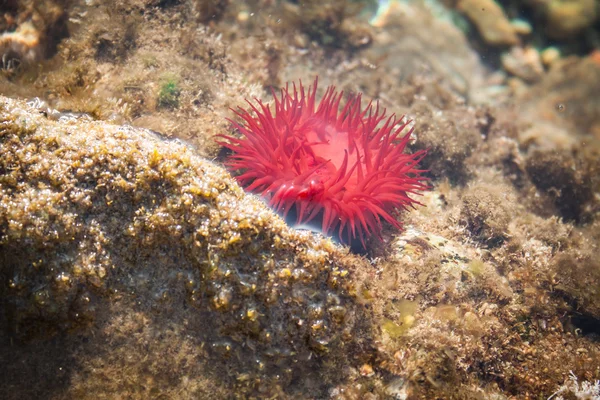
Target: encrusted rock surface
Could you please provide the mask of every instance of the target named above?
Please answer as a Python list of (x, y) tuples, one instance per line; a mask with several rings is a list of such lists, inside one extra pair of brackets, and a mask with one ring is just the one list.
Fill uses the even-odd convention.
[(456, 7), (467, 16), (476, 26), (484, 41), (490, 45), (513, 45), (518, 44), (519, 40), (514, 27), (507, 18), (501, 6), (492, 0), (459, 0)]
[[(22, 101), (0, 99), (0, 237), (1, 315), (0, 352), (4, 367), (0, 398), (37, 398), (51, 394), (57, 398), (89, 398), (127, 394), (139, 398), (163, 396), (182, 398), (206, 398), (207, 393), (223, 393), (224, 387), (235, 387), (236, 397), (259, 393), (263, 396), (284, 396), (308, 390), (315, 396), (345, 376), (347, 367), (369, 352), (369, 323), (363, 307), (353, 299), (352, 267), (355, 258), (339, 252), (330, 241), (292, 231), (258, 199), (243, 192), (225, 170), (195, 155), (194, 150), (179, 142), (165, 140), (148, 131), (66, 116), (55, 122)], [(118, 386), (123, 373), (133, 387)], [(61, 378), (51, 379), (43, 374), (57, 370)], [(40, 366), (40, 374), (28, 370), (30, 365)]]

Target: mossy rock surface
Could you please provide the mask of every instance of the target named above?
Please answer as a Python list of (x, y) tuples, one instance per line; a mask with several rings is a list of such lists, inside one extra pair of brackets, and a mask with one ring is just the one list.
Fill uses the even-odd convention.
[[(356, 258), (340, 251), (328, 240), (291, 230), (255, 196), (247, 196), (224, 169), (195, 155), (194, 150), (179, 141), (167, 141), (148, 131), (96, 122), (84, 116), (52, 121), (23, 102), (0, 99), (0, 251), (2, 354), (9, 362), (0, 393), (2, 398), (55, 391), (58, 397), (90, 398), (119, 392), (142, 398), (179, 393), (178, 398), (197, 398), (207, 393), (222, 393), (216, 398), (253, 395), (302, 397), (307, 389), (310, 396), (320, 396), (346, 375), (345, 368), (368, 354), (370, 332), (364, 307), (355, 301), (351, 267)], [(63, 378), (42, 389), (37, 383), (44, 373), (23, 367), (33, 362), (43, 370), (60, 370)]]

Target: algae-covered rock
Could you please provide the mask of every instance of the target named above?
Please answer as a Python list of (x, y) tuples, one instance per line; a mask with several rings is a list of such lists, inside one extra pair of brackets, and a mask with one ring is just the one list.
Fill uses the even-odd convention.
[(370, 26), (357, 16), (365, 6), (367, 2), (359, 1), (334, 0), (325, 2), (317, 0), (307, 0), (297, 4), (293, 2), (282, 2), (286, 24), (306, 33), (310, 39), (314, 40), (327, 47), (356, 49), (369, 45), (372, 41), (372, 32)]
[[(415, 115), (415, 129), (420, 137), (415, 147), (428, 149), (428, 157), (423, 160), (423, 164), (432, 176), (446, 176), (456, 182), (465, 182), (470, 173), (467, 162), (468, 158), (481, 143), (481, 129), (476, 118), (471, 110), (461, 111), (461, 119), (453, 117), (459, 113), (455, 110), (442, 113), (436, 113), (434, 108), (424, 102), (420, 102), (413, 105), (411, 110)], [(458, 125), (456, 121), (461, 121)]]
[(505, 238), (510, 220), (509, 208), (505, 205), (510, 201), (506, 199), (508, 190), (503, 187), (498, 188), (490, 185), (476, 185), (468, 188), (463, 196), (463, 205), (461, 211), (461, 216), (462, 220), (472, 234), (474, 238), (490, 246), (492, 246), (502, 242)]
[[(600, 138), (600, 100), (596, 90), (600, 85), (600, 68), (593, 55), (585, 58), (571, 57), (556, 62), (542, 80), (523, 94), (519, 100), (523, 105), (523, 113), (529, 121), (546, 121), (551, 122), (553, 126), (562, 127), (568, 131), (569, 136), (579, 133)], [(548, 139), (538, 139), (538, 143)]]
[(522, 47), (515, 46), (510, 51), (503, 54), (501, 58), (502, 64), (505, 70), (527, 82), (536, 82), (543, 76), (544, 72), (541, 56), (537, 49), (530, 47), (520, 48)]
[(571, 151), (533, 151), (526, 161), (526, 169), (533, 184), (552, 200), (561, 216), (568, 220), (582, 221), (589, 220), (596, 207), (598, 201), (595, 197), (594, 193), (599, 186), (597, 173), (600, 169), (597, 152), (592, 152), (587, 149), (578, 148)]
[(0, 23), (0, 41), (1, 69), (5, 70), (10, 74), (20, 67), (32, 64), (42, 59), (50, 57), (55, 53), (58, 43), (69, 34), (66, 24), (68, 14), (63, 7), (67, 1), (57, 0), (49, 0), (44, 2), (26, 1), (3, 1), (0, 9), (4, 15)]
[(456, 7), (469, 18), (476, 26), (484, 41), (490, 45), (513, 45), (518, 44), (519, 40), (514, 27), (507, 18), (501, 6), (492, 0), (459, 0)]
[[(363, 361), (360, 354), (369, 355), (368, 318), (353, 298), (352, 259), (326, 240), (291, 230), (258, 199), (243, 192), (225, 170), (196, 156), (193, 150), (181, 142), (167, 141), (148, 131), (66, 116), (54, 121), (23, 102), (2, 98), (0, 102), (0, 312), (0, 353), (6, 367), (0, 387), (1, 398), (35, 398), (52, 392), (55, 398), (97, 398), (102, 397), (155, 398), (163, 396), (181, 398), (231, 398), (237, 396), (321, 397), (330, 386), (343, 379), (347, 367)], [(61, 379), (46, 379), (50, 371), (60, 371)]]
[(572, 0), (568, 1), (562, 0), (553, 0), (544, 4), (545, 8), (547, 23), (547, 33), (550, 37), (562, 39), (576, 35), (586, 28), (593, 24), (596, 19), (597, 15), (598, 2), (594, 0)]

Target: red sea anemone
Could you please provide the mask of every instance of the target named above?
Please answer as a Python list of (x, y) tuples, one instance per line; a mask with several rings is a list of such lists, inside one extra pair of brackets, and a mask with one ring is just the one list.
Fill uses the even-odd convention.
[(236, 179), (248, 190), (264, 197), (272, 207), (286, 215), (294, 208), (298, 224), (308, 223), (319, 216), (322, 220), (322, 230), (326, 233), (336, 233), (347, 244), (358, 237), (364, 247), (366, 238), (372, 234), (381, 238), (382, 219), (397, 228), (402, 227), (394, 217), (395, 211), (420, 204), (408, 196), (428, 188), (417, 163), (426, 155), (425, 149), (409, 155), (404, 153), (414, 128), (408, 128), (409, 121), (392, 115), (387, 118), (385, 109), (380, 110), (378, 102), (374, 108), (371, 101), (363, 110), (361, 106), (361, 94), (348, 100), (340, 111), (343, 92), (336, 92), (334, 86), (328, 87), (321, 101), (316, 105), (317, 78), (312, 86), (305, 90), (301, 82), (290, 91), (288, 86), (282, 90), (279, 98), (273, 91), (275, 105), (274, 115), (268, 106), (255, 98), (257, 105), (248, 102), (251, 111), (241, 108), (232, 111), (244, 122), (230, 121), (243, 137), (221, 136), (228, 141), (220, 144), (234, 152), (227, 163), (231, 169), (243, 171)]

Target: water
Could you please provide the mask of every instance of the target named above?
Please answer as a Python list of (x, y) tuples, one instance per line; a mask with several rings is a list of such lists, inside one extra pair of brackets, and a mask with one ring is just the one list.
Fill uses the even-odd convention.
[(597, 1), (391, 0), (256, 0), (245, 2), (210, 0), (56, 1), (4, 2), (0, 27), (0, 121), (0, 398), (131, 398), (216, 399), (239, 398), (323, 399), (510, 398), (600, 398), (600, 173), (600, 7)]

